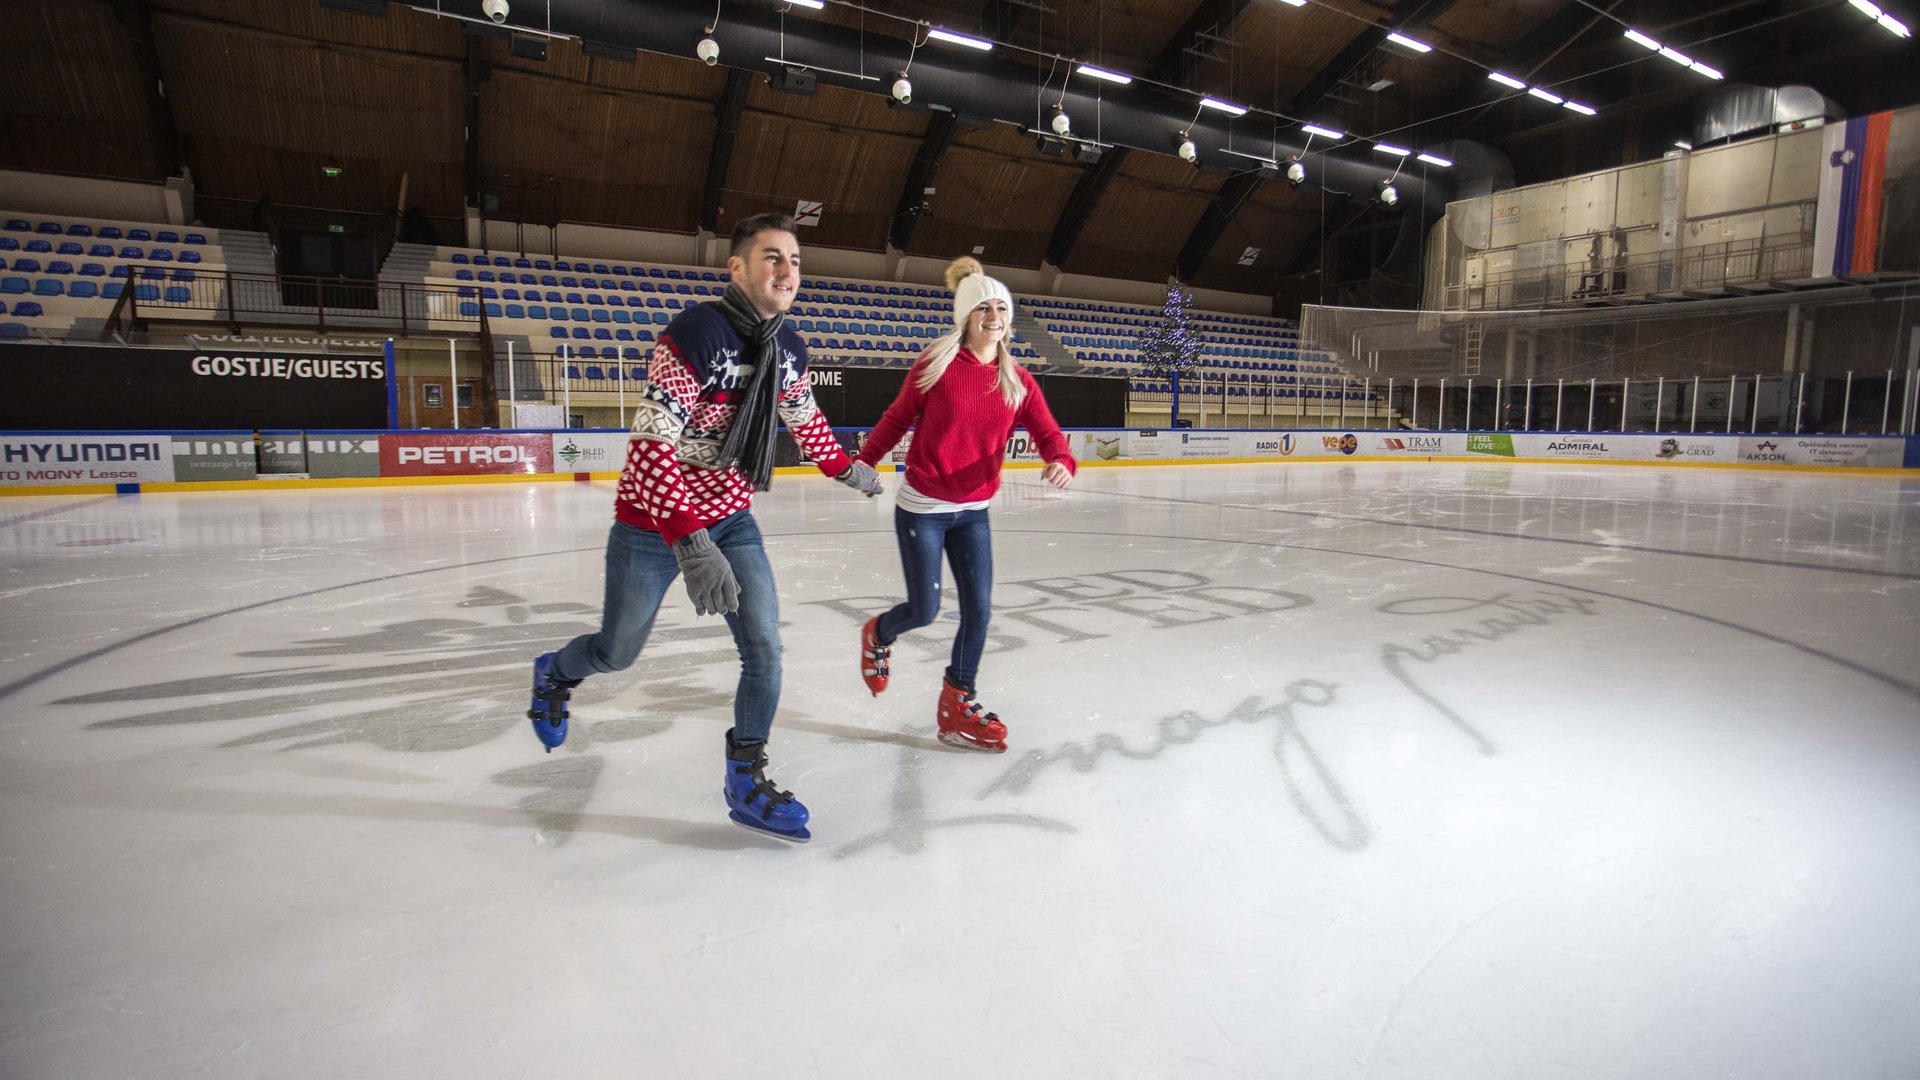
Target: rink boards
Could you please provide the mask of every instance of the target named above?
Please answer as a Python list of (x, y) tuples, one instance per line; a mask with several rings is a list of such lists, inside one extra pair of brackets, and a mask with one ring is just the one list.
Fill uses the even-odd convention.
[[(530, 431), (340, 431), (30, 432), (0, 433), (0, 494), (201, 489), (240, 486), (441, 482), (446, 480), (581, 479), (620, 471), (628, 434), (619, 430)], [(1304, 430), (1081, 429), (1066, 432), (1073, 453), (1083, 465), (1336, 460), (1470, 460), (1889, 470), (1920, 468), (1920, 437), (1893, 436), (1358, 431)], [(1007, 442), (1006, 459), (1014, 464), (1039, 462), (1037, 449), (1028, 434), (1019, 431)], [(869, 429), (836, 429), (837, 437), (852, 452), (864, 444)], [(783, 432), (779, 464), (785, 468), (805, 465)], [(911, 435), (889, 457), (903, 463)]]

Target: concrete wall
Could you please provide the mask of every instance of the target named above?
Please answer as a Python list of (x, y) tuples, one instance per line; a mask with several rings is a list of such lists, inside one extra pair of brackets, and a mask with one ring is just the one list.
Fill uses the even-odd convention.
[(188, 224), (192, 196), (162, 185), (0, 169), (0, 210), (63, 215), (111, 221)]

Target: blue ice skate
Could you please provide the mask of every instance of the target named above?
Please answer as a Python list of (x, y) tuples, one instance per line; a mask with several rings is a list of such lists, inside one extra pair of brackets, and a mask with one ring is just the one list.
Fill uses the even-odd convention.
[(527, 713), (536, 735), (549, 752), (565, 743), (568, 734), (569, 702), (571, 689), (579, 685), (580, 680), (567, 680), (558, 676), (554, 669), (556, 653), (548, 652), (540, 655), (534, 663), (531, 705)]
[(737, 746), (730, 731), (727, 735), (727, 770), (723, 789), (732, 821), (748, 828), (794, 842), (806, 842), (812, 838), (807, 826), (810, 812), (791, 793), (777, 789), (764, 775), (767, 760), (764, 742)]

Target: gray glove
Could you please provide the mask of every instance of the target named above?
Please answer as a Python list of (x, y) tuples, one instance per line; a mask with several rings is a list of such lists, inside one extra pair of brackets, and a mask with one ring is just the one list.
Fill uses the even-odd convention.
[(838, 482), (866, 495), (871, 498), (882, 493), (882, 488), (877, 472), (871, 465), (855, 460), (850, 467), (834, 478)]
[(707, 529), (702, 528), (672, 543), (671, 549), (685, 577), (688, 593), (699, 615), (734, 613), (738, 609), (740, 588), (729, 563), (713, 542)]

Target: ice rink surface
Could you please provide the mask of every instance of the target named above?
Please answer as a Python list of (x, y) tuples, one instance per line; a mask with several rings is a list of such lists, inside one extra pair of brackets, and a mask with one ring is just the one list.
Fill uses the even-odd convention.
[(1920, 1074), (1920, 483), (1912, 479), (1657, 468), (1355, 463), (1085, 470), (1067, 494), (1015, 471), (994, 506), (997, 608), (981, 696), (1012, 728), (1005, 756), (949, 750), (931, 737), (951, 621), (901, 639), (889, 693), (870, 698), (855, 670), (858, 626), (902, 594), (888, 497), (869, 502), (817, 476), (780, 476), (756, 508), (780, 586), (787, 669), (770, 775), (812, 807), (815, 841), (798, 847), (730, 825), (719, 793), (736, 658), (722, 622), (697, 618), (676, 585), (640, 664), (577, 690), (572, 741), (546, 756), (523, 719), (530, 659), (597, 624), (611, 484), (538, 484), (6, 500), (0, 515), (0, 1076), (10, 1078), (676, 1077), (1902, 1078)]

